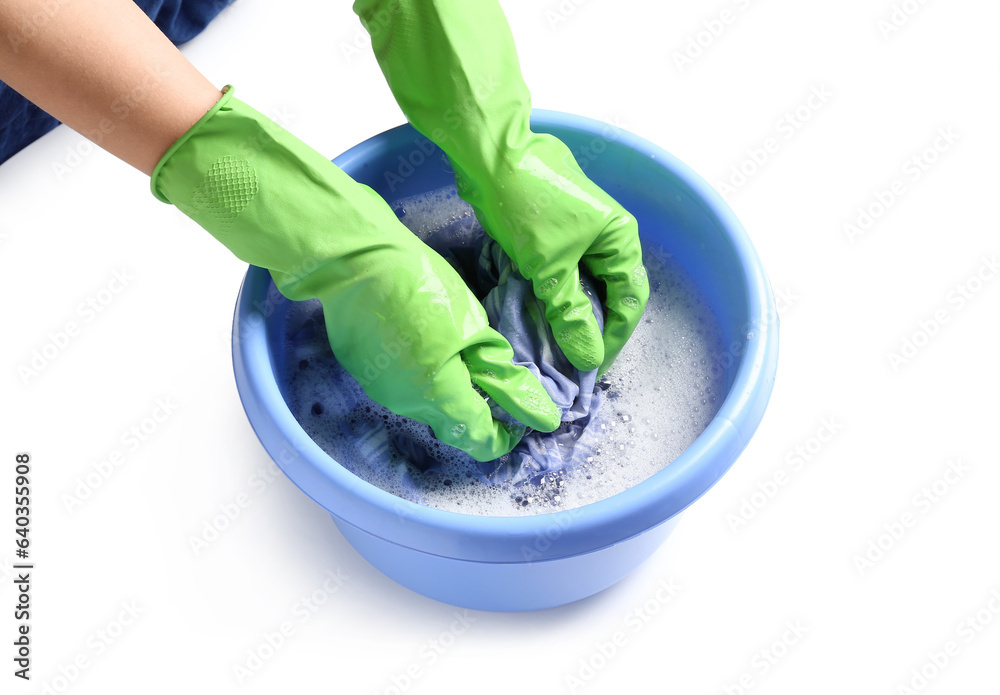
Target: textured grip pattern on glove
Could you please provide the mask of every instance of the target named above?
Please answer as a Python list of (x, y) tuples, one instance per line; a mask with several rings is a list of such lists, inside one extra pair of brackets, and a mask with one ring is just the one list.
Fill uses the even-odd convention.
[[(473, 387), (474, 383), (522, 424), (549, 432), (559, 426), (560, 412), (536, 378), (522, 366), (514, 366), (511, 345), (490, 326), (482, 306), (453, 268), (404, 226), (382, 198), (370, 188), (355, 181), (331, 161), (245, 103), (234, 98), (230, 88), (218, 103), (170, 148), (154, 169), (150, 188), (159, 199), (173, 204), (212, 234), (242, 260), (269, 269), (278, 291), (291, 300), (318, 298), (322, 302), (331, 348), (343, 367), (357, 377), (370, 397), (397, 413), (428, 424), (442, 441), (463, 449), (479, 461), (492, 460), (513, 449), (525, 428), (494, 420), (487, 402)], [(370, 359), (386, 358), (376, 373), (369, 375)]]
[(229, 154), (216, 160), (209, 169), (200, 183), (195, 187), (190, 204), (211, 214), (223, 228), (234, 220), (253, 198), (258, 190), (257, 173), (249, 161)]

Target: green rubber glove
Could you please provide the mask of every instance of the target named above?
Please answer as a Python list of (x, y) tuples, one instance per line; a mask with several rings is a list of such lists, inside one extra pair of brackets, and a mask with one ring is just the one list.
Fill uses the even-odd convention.
[[(460, 196), (472, 205), (484, 229), (499, 243), (546, 306), (546, 315), (556, 340), (573, 365), (583, 370), (599, 367), (602, 374), (612, 363), (641, 319), (649, 293), (635, 218), (585, 176), (569, 149), (558, 138), (530, 131), (530, 96), (522, 77), (510, 29), (499, 5), (493, 0), (357, 0), (353, 7), (371, 36), (374, 52), (395, 98), (413, 126), (443, 149), (452, 163)], [(580, 263), (603, 285), (606, 317), (603, 339), (579, 280)]]
[[(280, 293), (292, 300), (320, 299), (334, 355), (375, 401), (397, 413), (430, 425), (438, 438), (485, 462), (506, 453), (520, 440), (525, 428), (493, 420), (487, 400), (474, 388), (473, 383), (523, 424), (540, 431), (553, 431), (560, 422), (559, 410), (527, 368), (512, 365), (513, 352), (508, 342), (489, 326), (484, 309), (452, 267), (403, 226), (384, 200), (371, 189), (354, 181), (326, 158), (227, 91), (217, 104), (166, 152), (152, 174), (151, 189), (159, 200), (172, 203), (245, 261), (268, 269)], [(381, 354), (390, 359), (390, 365), (373, 376), (370, 364), (382, 364)]]

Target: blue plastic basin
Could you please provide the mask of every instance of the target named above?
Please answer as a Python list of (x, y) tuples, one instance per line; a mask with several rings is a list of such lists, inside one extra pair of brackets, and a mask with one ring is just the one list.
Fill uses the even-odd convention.
[[(709, 489), (733, 464), (758, 426), (771, 393), (777, 361), (777, 319), (771, 292), (756, 252), (732, 211), (704, 180), (667, 152), (636, 136), (598, 121), (557, 112), (534, 110), (532, 129), (556, 135), (570, 147), (587, 174), (638, 218), (643, 242), (663, 245), (692, 277), (720, 321), (724, 341), (717, 363), (726, 374), (727, 396), (710, 425), (680, 457), (645, 481), (621, 493), (580, 508), (528, 517), (485, 517), (443, 511), (402, 500), (354, 476), (316, 445), (295, 420), (283, 397), (283, 319), (289, 304), (275, 289), (266, 270), (250, 266), (238, 296), (233, 329), (233, 353), (236, 382), (247, 416), (264, 447), (283, 471), (306, 494), (330, 512), (343, 535), (372, 564), (394, 580), (426, 596), (467, 608), (510, 611), (541, 609), (575, 601), (601, 591), (625, 577), (662, 543), (677, 523), (680, 513)], [(390, 202), (454, 182), (443, 153), (407, 124), (374, 136), (333, 160), (357, 181), (370, 185)]]

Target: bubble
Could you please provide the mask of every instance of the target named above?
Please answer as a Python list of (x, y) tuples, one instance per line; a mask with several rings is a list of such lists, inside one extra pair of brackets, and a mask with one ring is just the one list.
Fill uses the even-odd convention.
[[(311, 438), (348, 471), (386, 492), (427, 506), (485, 516), (525, 516), (575, 508), (624, 491), (666, 467), (689, 446), (706, 427), (725, 398), (725, 369), (718, 368), (718, 356), (725, 352), (716, 320), (679, 264), (664, 251), (648, 244), (643, 246), (644, 269), (636, 269), (628, 278), (650, 285), (650, 298), (643, 319), (611, 368), (596, 386), (606, 400), (590, 426), (597, 428), (599, 445), (582, 455), (578, 468), (546, 473), (522, 485), (484, 483), (469, 456), (435, 439), (429, 427), (396, 415), (369, 400), (361, 387), (344, 372), (331, 353), (318, 303), (300, 302), (289, 315), (289, 335), (303, 336), (289, 343), (283, 373), (288, 381), (282, 385), (290, 410)], [(392, 208), (405, 211), (404, 223), (422, 238), (446, 228), (459, 244), (482, 232), (470, 207), (451, 188), (401, 201)], [(403, 453), (392, 450), (392, 442), (398, 437), (419, 443), (440, 465), (424, 474)], [(525, 426), (501, 421), (498, 425), (513, 437), (523, 436)], [(454, 425), (449, 432), (457, 438), (465, 434), (465, 425)], [(478, 375), (496, 380), (495, 367), (478, 371)], [(389, 457), (374, 458), (370, 453), (391, 450)], [(513, 465), (508, 455), (494, 465)], [(312, 412), (317, 403), (322, 410), (320, 418)]]

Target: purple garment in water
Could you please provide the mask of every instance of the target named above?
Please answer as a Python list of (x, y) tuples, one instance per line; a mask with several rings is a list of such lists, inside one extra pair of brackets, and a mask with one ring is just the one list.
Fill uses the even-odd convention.
[[(375, 469), (400, 465), (407, 466), (401, 477), (410, 498), (420, 503), (424, 486), (442, 466), (442, 458), (464, 457), (466, 473), (487, 484), (534, 484), (572, 470), (593, 456), (600, 432), (593, 421), (605, 397), (602, 386), (596, 383), (596, 370), (581, 372), (572, 366), (558, 347), (544, 315), (544, 306), (534, 296), (530, 282), (521, 277), (499, 245), (485, 235), (473, 220), (466, 217), (422, 239), (451, 263), (483, 303), (491, 326), (507, 338), (515, 353), (514, 362), (526, 366), (538, 379), (562, 412), (562, 425), (551, 434), (529, 430), (512, 452), (491, 462), (479, 462), (433, 438), (413, 435), (414, 430), (387, 425), (387, 410), (364, 396), (358, 397), (353, 378), (336, 362), (329, 349), (321, 306), (315, 300), (290, 327), (293, 363), (335, 367), (323, 380), (338, 397), (334, 402), (317, 403), (325, 428), (307, 427), (316, 442), (349, 469), (360, 464)], [(584, 287), (590, 297), (599, 325), (603, 326), (603, 312), (591, 282), (584, 280)], [(491, 402), (494, 418), (512, 422), (510, 415)], [(424, 433), (430, 428), (416, 424)]]
[[(481, 472), (493, 481), (502, 480), (520, 482), (558, 471), (570, 469), (593, 454), (595, 433), (587, 430), (603, 399), (603, 391), (596, 385), (597, 369), (583, 372), (573, 367), (556, 343), (544, 313), (544, 305), (534, 295), (530, 282), (522, 277), (497, 243), (484, 235), (477, 267), (477, 281), (469, 284), (475, 289), (490, 288), (482, 301), (492, 327), (508, 339), (514, 351), (514, 363), (524, 366), (536, 376), (562, 413), (562, 425), (552, 433), (530, 431), (506, 458), (487, 464), (477, 464)], [(603, 330), (603, 312), (592, 283), (584, 277), (583, 283), (599, 325)], [(510, 415), (494, 406), (494, 418), (510, 420)]]

